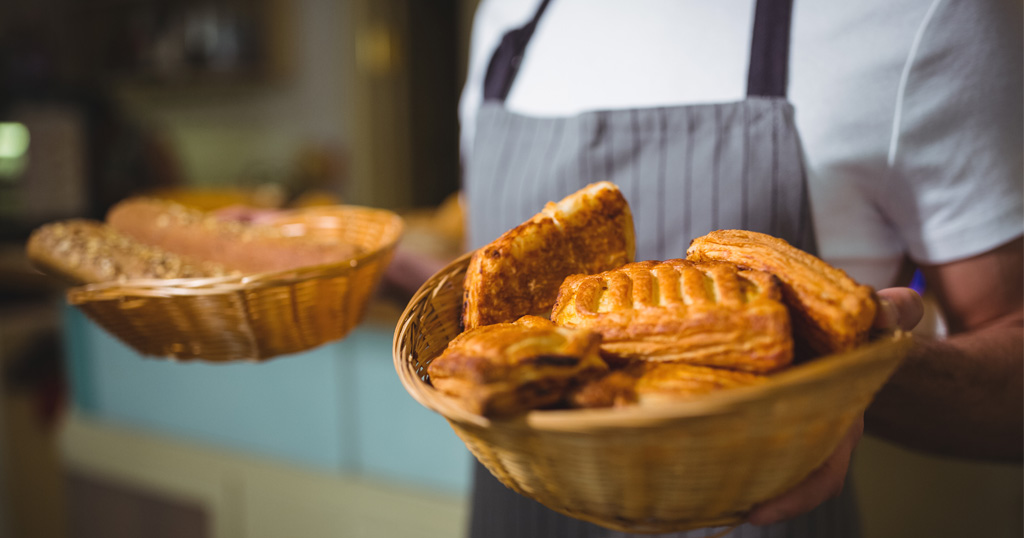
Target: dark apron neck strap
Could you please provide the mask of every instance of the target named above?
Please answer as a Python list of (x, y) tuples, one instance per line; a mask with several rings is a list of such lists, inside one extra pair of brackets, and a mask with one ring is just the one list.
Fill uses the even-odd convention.
[[(788, 69), (792, 0), (756, 0), (756, 5), (750, 52), (747, 91), (747, 96), (774, 97), (785, 97), (788, 77)], [(542, 0), (532, 18), (524, 25), (505, 34), (490, 60), (484, 82), (484, 100), (504, 102), (512, 86), (529, 42), (550, 0)]]
[(751, 42), (747, 88), (748, 97), (758, 96), (765, 97), (784, 97), (786, 93), (788, 74), (790, 32), (793, 0), (757, 0)]
[(489, 63), (484, 83), (484, 100), (504, 102), (513, 84), (527, 46), (542, 15), (549, 4), (549, 0), (542, 0), (531, 20), (526, 24), (505, 34)]

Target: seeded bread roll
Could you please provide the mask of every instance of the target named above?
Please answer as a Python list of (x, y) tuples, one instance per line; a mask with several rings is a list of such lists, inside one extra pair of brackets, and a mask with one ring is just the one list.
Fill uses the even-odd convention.
[(285, 227), (251, 224), (228, 220), (172, 202), (148, 197), (135, 197), (120, 202), (107, 213), (107, 224), (117, 231), (136, 240), (186, 257), (218, 263), (229, 269), (246, 274), (281, 271), (338, 262), (353, 258), (361, 252), (359, 246), (331, 239), (314, 239)]
[(163, 279), (226, 276), (230, 272), (219, 264), (194, 260), (168, 252), (158, 248), (140, 243), (118, 232), (101, 222), (85, 219), (72, 219), (42, 226), (31, 234), (26, 249), (29, 260), (40, 271), (73, 284), (82, 284), (143, 278), (158, 278)]

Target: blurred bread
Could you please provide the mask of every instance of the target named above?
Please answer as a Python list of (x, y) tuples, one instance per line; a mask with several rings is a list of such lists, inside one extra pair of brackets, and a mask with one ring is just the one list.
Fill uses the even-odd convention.
[(591, 332), (557, 327), (548, 320), (532, 316), (526, 316), (514, 322), (486, 325), (465, 331), (452, 340), (442, 354), (433, 360), (427, 368), (431, 382), (435, 388), (457, 399), (470, 411), (487, 416), (509, 416), (558, 403), (573, 384), (608, 369), (599, 353), (600, 336)]
[(781, 283), (783, 297), (792, 314), (795, 334), (799, 342), (805, 342), (815, 353), (824, 354), (847, 351), (866, 341), (875, 316), (877, 307), (873, 289), (856, 282), (843, 271), (804, 251), (794, 247), (784, 240), (765, 234), (741, 230), (719, 230), (692, 241), (687, 253), (689, 259), (697, 261), (727, 261), (743, 267), (767, 272), (776, 276)]
[(143, 278), (190, 278), (223, 276), (229, 273), (221, 264), (191, 259), (136, 241), (101, 222), (85, 219), (72, 219), (45, 225), (35, 230), (30, 236), (26, 246), (26, 252), (31, 264), (42, 272), (59, 278), (71, 284), (82, 284)]
[(549, 316), (561, 282), (567, 275), (597, 273), (634, 261), (635, 241), (632, 215), (627, 202), (617, 187), (608, 181), (589, 185), (555, 203), (550, 201), (539, 213), (474, 253), (468, 266), (464, 289), (463, 325), (465, 329), (496, 323), (510, 322), (524, 315)]
[(108, 212), (106, 221), (115, 230), (138, 241), (190, 258), (218, 263), (229, 269), (246, 274), (281, 271), (342, 261), (356, 256), (360, 251), (358, 246), (337, 241), (312, 240), (300, 235), (290, 235), (288, 227), (278, 227), (271, 224), (250, 224), (219, 218), (213, 214), (194, 209), (169, 201), (145, 197), (134, 197), (118, 203)]
[(551, 319), (560, 326), (596, 331), (602, 335), (602, 352), (618, 359), (641, 359), (723, 367), (753, 372), (769, 372), (787, 366), (793, 358), (793, 345), (788, 312), (782, 302), (777, 282), (770, 274), (758, 271), (741, 271), (733, 264), (713, 262), (703, 264), (674, 258), (666, 261), (646, 261), (633, 263), (594, 275), (574, 275), (566, 278), (560, 289)]

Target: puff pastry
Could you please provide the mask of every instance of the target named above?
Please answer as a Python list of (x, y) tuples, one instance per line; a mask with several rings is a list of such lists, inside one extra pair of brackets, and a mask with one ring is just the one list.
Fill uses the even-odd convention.
[(614, 268), (633, 261), (635, 250), (635, 239), (632, 215), (627, 202), (617, 187), (608, 181), (589, 185), (556, 203), (550, 201), (542, 211), (481, 249), (471, 257), (464, 286), (463, 328), (468, 329), (489, 324), (513, 321), (524, 315), (549, 316), (561, 282), (566, 276), (577, 273), (590, 274)]
[(486, 325), (463, 332), (451, 341), (443, 353), (430, 363), (427, 370), (433, 387), (459, 400), (467, 410), (486, 416), (509, 416), (552, 405), (562, 401), (567, 390), (574, 384), (608, 370), (599, 353), (600, 336), (594, 332), (557, 327), (545, 318), (525, 316), (515, 322)]
[(602, 334), (602, 352), (614, 358), (677, 361), (700, 365), (724, 367), (753, 372), (769, 372), (787, 366), (793, 358), (793, 344), (788, 311), (783, 303), (775, 277), (760, 271), (740, 270), (733, 264), (716, 262), (702, 263), (675, 259), (664, 261), (642, 261), (594, 275), (573, 275), (564, 280), (550, 318), (560, 326), (593, 330)]
[(825, 354), (849, 350), (867, 340), (875, 315), (877, 306), (873, 289), (857, 283), (843, 271), (806, 252), (794, 247), (784, 240), (765, 234), (741, 230), (719, 230), (692, 241), (687, 253), (689, 259), (697, 261), (715, 260), (732, 262), (743, 267), (773, 273), (781, 282), (784, 300), (793, 314), (794, 332), (799, 341), (805, 342), (814, 353)]
[(714, 368), (675, 362), (658, 362), (637, 360), (624, 367), (588, 381), (573, 389), (567, 399), (568, 406), (577, 408), (618, 407), (633, 405), (643, 405), (684, 400), (721, 390), (753, 385), (767, 381), (768, 377), (764, 375), (719, 368)]

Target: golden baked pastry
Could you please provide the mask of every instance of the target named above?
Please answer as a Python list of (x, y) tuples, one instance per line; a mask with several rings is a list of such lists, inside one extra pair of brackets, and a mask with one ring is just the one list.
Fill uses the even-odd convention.
[(588, 381), (573, 389), (567, 399), (568, 406), (578, 408), (611, 407), (651, 404), (684, 400), (721, 390), (753, 385), (767, 381), (768, 376), (726, 369), (700, 366), (677, 362), (664, 362), (637, 360), (624, 367)]
[(459, 400), (470, 411), (487, 416), (509, 416), (558, 403), (572, 384), (608, 369), (599, 352), (600, 335), (592, 332), (558, 327), (544, 318), (526, 316), (514, 322), (486, 325), (463, 332), (451, 341), (443, 353), (431, 362), (427, 370), (433, 387)]
[(541, 212), (474, 253), (468, 266), (464, 289), (463, 325), (465, 329), (496, 323), (511, 322), (524, 315), (549, 316), (562, 280), (570, 274), (591, 274), (611, 269), (632, 261), (635, 253), (635, 239), (632, 215), (628, 204), (617, 187), (608, 181), (587, 186), (556, 203), (550, 201)]
[(793, 345), (788, 311), (782, 302), (776, 281), (771, 275), (760, 271), (740, 270), (733, 264), (715, 262), (703, 263), (675, 259), (664, 261), (642, 261), (594, 275), (573, 275), (564, 280), (550, 319), (560, 326), (593, 330), (602, 334), (602, 353), (618, 358), (677, 361), (701, 365), (725, 367), (754, 372), (769, 372), (790, 364), (793, 356)]
[(222, 219), (213, 214), (165, 200), (146, 197), (134, 197), (122, 201), (111, 208), (106, 217), (106, 223), (119, 232), (140, 242), (195, 259), (219, 263), (230, 269), (246, 274), (280, 271), (339, 262), (353, 258), (362, 251), (359, 246), (334, 240), (312, 239), (301, 234), (293, 234), (289, 227), (270, 224), (252, 224)]
[(717, 260), (731, 262), (743, 267), (768, 272), (775, 275), (781, 282), (783, 297), (793, 315), (794, 332), (799, 341), (804, 342), (816, 353), (825, 354), (849, 350), (867, 340), (877, 309), (873, 288), (855, 282), (843, 271), (804, 251), (794, 247), (784, 240), (765, 234), (741, 230), (719, 230), (692, 241), (687, 253), (689, 259), (697, 261)]
[(73, 284), (82, 284), (142, 278), (191, 278), (221, 276), (229, 274), (228, 270), (219, 264), (191, 259), (134, 240), (118, 232), (101, 222), (85, 219), (70, 219), (44, 225), (32, 232), (26, 245), (26, 253), (30, 262), (40, 271)]

